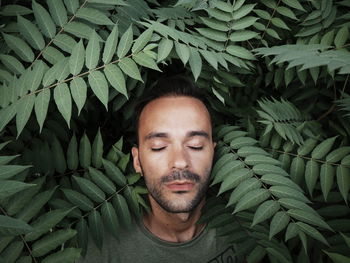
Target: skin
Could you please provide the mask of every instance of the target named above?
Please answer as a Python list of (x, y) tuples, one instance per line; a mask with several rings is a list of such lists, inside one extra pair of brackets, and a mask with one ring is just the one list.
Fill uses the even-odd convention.
[(144, 176), (147, 187), (151, 193), (149, 197), (152, 212), (144, 215), (143, 220), (147, 229), (161, 239), (172, 242), (184, 242), (190, 240), (200, 232), (204, 226), (195, 224), (200, 216), (200, 211), (205, 201), (205, 193), (207, 189), (214, 152), (215, 144), (212, 140), (212, 130), (209, 112), (201, 101), (191, 97), (177, 96), (159, 98), (148, 103), (141, 113), (139, 121), (139, 146), (132, 148), (134, 170)]

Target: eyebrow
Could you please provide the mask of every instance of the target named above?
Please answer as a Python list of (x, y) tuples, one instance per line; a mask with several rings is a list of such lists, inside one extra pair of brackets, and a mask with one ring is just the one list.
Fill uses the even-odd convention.
[[(145, 136), (145, 140), (149, 140), (155, 138), (169, 138), (169, 134), (164, 132), (152, 132)], [(191, 137), (200, 136), (209, 139), (209, 134), (207, 132), (200, 130), (198, 131), (191, 131), (186, 134), (186, 137)]]

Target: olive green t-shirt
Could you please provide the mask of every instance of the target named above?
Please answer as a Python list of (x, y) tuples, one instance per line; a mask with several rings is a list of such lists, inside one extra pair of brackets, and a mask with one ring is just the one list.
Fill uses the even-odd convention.
[(238, 262), (235, 255), (234, 247), (225, 243), (225, 239), (216, 235), (215, 229), (204, 228), (202, 232), (190, 241), (179, 243), (170, 242), (162, 240), (154, 235), (141, 223), (136, 223), (129, 231), (122, 230), (117, 240), (109, 234), (105, 233), (104, 243), (101, 251), (94, 244), (90, 238), (89, 245), (86, 256), (77, 262), (81, 263), (171, 263), (233, 263)]

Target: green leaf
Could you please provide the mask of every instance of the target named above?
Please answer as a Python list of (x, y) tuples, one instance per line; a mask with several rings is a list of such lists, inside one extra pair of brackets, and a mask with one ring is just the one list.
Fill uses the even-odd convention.
[(0, 156), (0, 165), (5, 165), (9, 163), (13, 160), (19, 157), (21, 155), (15, 155), (11, 156)]
[(331, 46), (334, 40), (334, 30), (332, 30), (323, 35), (323, 37), (321, 39), (320, 44), (327, 46)]
[(68, 21), (67, 12), (62, 1), (63, 0), (47, 0), (47, 4), (49, 8), (49, 10), (54, 21), (58, 26), (63, 27)]
[[(18, 262), (17, 259), (21, 254), (24, 246), (24, 243), (21, 241), (15, 241), (8, 245), (8, 246), (1, 255), (6, 261), (1, 260), (3, 261), (1, 262)], [(3, 258), (0, 258), (1, 259)]]
[(271, 157), (265, 155), (253, 154), (248, 156), (247, 156), (244, 161), (247, 164), (253, 166), (257, 164), (266, 163), (264, 164), (276, 165), (280, 165), (280, 161), (277, 160)]
[(327, 241), (318, 230), (311, 226), (302, 222), (297, 222), (296, 224), (299, 228), (301, 230), (305, 233), (317, 240), (328, 246), (329, 246), (328, 242)]
[(82, 177), (73, 176), (73, 178), (77, 183), (84, 194), (85, 194), (91, 199), (94, 201), (99, 203), (104, 201), (106, 197), (104, 193), (97, 185), (90, 181)]
[(112, 86), (114, 88), (128, 99), (128, 95), (126, 85), (125, 79), (123, 74), (119, 67), (114, 64), (109, 64), (104, 68), (104, 72), (108, 81)]
[(12, 56), (3, 54), (1, 54), (0, 57), (1, 62), (10, 70), (14, 73), (17, 74), (23, 74), (25, 71), (25, 69), (21, 62), (16, 58)]
[(146, 53), (144, 52), (140, 52), (132, 55), (132, 59), (138, 64), (145, 67), (159, 71), (161, 71), (158, 67), (156, 63), (153, 58)]
[(324, 251), (334, 263), (350, 263), (350, 261), (349, 257), (347, 257), (338, 253)]
[(56, 189), (56, 187), (49, 190), (40, 193), (30, 200), (30, 203), (25, 206), (16, 216), (17, 218), (22, 220), (26, 222), (28, 222), (35, 216), (36, 216), (43, 207), (50, 199), (54, 193)]
[(120, 41), (117, 48), (117, 55), (119, 59), (124, 58), (130, 49), (132, 45), (133, 39), (133, 32), (132, 25), (130, 25), (128, 29), (124, 32), (120, 39)]
[(228, 38), (226, 33), (224, 32), (218, 31), (214, 29), (208, 28), (196, 28), (196, 29), (200, 34), (206, 38), (214, 40), (220, 42), (226, 42)]
[(42, 130), (44, 121), (45, 121), (48, 109), (50, 98), (51, 92), (50, 94), (50, 89), (44, 89), (36, 96), (34, 104), (34, 108), (37, 120), (40, 127), (40, 133)]
[(253, 165), (253, 170), (256, 174), (260, 175), (271, 174), (276, 174), (281, 176), (285, 176), (288, 177), (288, 175), (283, 169), (279, 167), (274, 165), (264, 164), (258, 164), (254, 166)]
[[(86, 24), (80, 22), (76, 22), (72, 21), (73, 22), (68, 23), (64, 28), (65, 31), (74, 35), (80, 38), (90, 39), (93, 29), (94, 28), (92, 28)], [(103, 40), (98, 36), (98, 40), (101, 41)]]
[(126, 179), (125, 177), (118, 167), (116, 166), (111, 162), (107, 160), (103, 159), (102, 158), (102, 162), (107, 174), (110, 179), (114, 181), (117, 185), (122, 186), (124, 186), (126, 183)]
[(105, 107), (107, 111), (108, 109), (108, 96), (109, 92), (108, 85), (107, 81), (104, 75), (101, 71), (94, 71), (89, 74), (88, 79), (91, 88), (96, 96), (102, 103)]
[(305, 162), (303, 157), (298, 156), (293, 159), (293, 160), (290, 167), (290, 174), (291, 178), (295, 183), (300, 184), (304, 177), (305, 173)]
[(313, 208), (309, 206), (305, 203), (296, 199), (290, 198), (285, 198), (283, 197), (278, 200), (278, 202), (284, 207), (290, 209), (299, 209), (307, 211), (313, 213), (317, 215), (317, 213)]
[(261, 261), (264, 257), (266, 254), (266, 252), (264, 248), (259, 245), (258, 245), (250, 252), (246, 259), (247, 261), (247, 263), (254, 263), (261, 262)]
[(30, 74), (31, 76), (29, 80), (28, 78), (28, 89), (29, 91), (33, 91), (37, 90), (40, 85), (40, 82), (41, 84), (45, 69), (46, 65), (41, 61), (36, 61), (34, 64), (33, 69)]
[(43, 256), (47, 254), (56, 248), (60, 246), (73, 237), (77, 234), (77, 231), (72, 229), (62, 229), (64, 230), (59, 230), (52, 233), (33, 243), (32, 248), (32, 254), (34, 257), (38, 257)]
[(215, 19), (204, 17), (199, 17), (204, 24), (210, 28), (217, 30), (226, 32), (229, 31), (229, 28), (227, 24), (223, 22), (219, 21)]
[(43, 263), (55, 263), (64, 262), (71, 263), (75, 262), (78, 258), (80, 258), (81, 249), (73, 248), (65, 248), (64, 250), (51, 254), (43, 259), (42, 262)]
[(286, 176), (282, 176), (278, 174), (271, 174), (267, 173), (262, 176), (261, 179), (262, 182), (271, 185), (276, 185), (287, 186), (296, 190), (302, 192), (302, 189), (295, 183), (287, 177)]
[(56, 136), (53, 136), (51, 147), (54, 166), (56, 171), (61, 174), (63, 174), (66, 170), (66, 161), (62, 147)]
[(72, 96), (74, 101), (77, 106), (78, 110), (78, 115), (80, 115), (80, 113), (85, 103), (87, 96), (87, 86), (83, 78), (79, 77), (75, 77), (70, 83), (70, 88)]
[(21, 39), (19, 37), (8, 34), (3, 33), (3, 36), (8, 47), (14, 51), (23, 61), (28, 62), (32, 62), (34, 59), (34, 54), (32, 50), (27, 43), (26, 43)]
[(232, 205), (238, 202), (239, 198), (240, 200), (242, 196), (249, 192), (253, 190), (259, 189), (261, 186), (262, 185), (260, 181), (255, 178), (250, 178), (248, 179), (243, 181), (235, 188), (231, 194), (228, 202), (227, 205), (228, 206)]
[(218, 173), (213, 175), (214, 177), (214, 179), (211, 185), (214, 185), (218, 183), (223, 181), (228, 175), (234, 171), (244, 167), (244, 163), (240, 161), (233, 160), (233, 161), (225, 163), (217, 172)]
[(293, 8), (306, 12), (306, 11), (303, 7), (299, 2), (300, 1), (294, 0), (282, 0), (283, 3)]
[(101, 209), (102, 218), (105, 226), (106, 226), (109, 232), (116, 238), (118, 238), (119, 232), (119, 224), (116, 212), (112, 205), (108, 202), (104, 202)]
[(84, 195), (76, 191), (69, 189), (62, 189), (63, 192), (68, 201), (80, 208), (81, 210), (86, 211), (90, 211), (93, 209), (94, 205), (91, 201), (90, 199), (89, 199)]
[(199, 53), (196, 48), (194, 48), (190, 47), (189, 51), (190, 51), (189, 63), (192, 73), (194, 77), (195, 81), (197, 80), (201, 72), (202, 68), (202, 60), (199, 54)]
[(106, 64), (108, 64), (112, 59), (115, 53), (117, 47), (118, 41), (118, 25), (116, 24), (113, 28), (113, 29), (107, 38), (107, 40), (106, 40), (103, 52), (102, 61)]
[(246, 157), (253, 154), (265, 155), (268, 156), (269, 154), (264, 150), (256, 146), (243, 146), (237, 151), (238, 155), (242, 157)]
[(234, 30), (240, 30), (245, 29), (253, 25), (258, 19), (258, 18), (251, 16), (247, 16), (242, 18), (238, 20), (237, 20), (232, 24), (231, 29)]
[(317, 140), (313, 139), (314, 138), (310, 138), (306, 140), (305, 140), (303, 145), (298, 148), (297, 151), (298, 155), (307, 155), (314, 149), (317, 144)]
[(319, 169), (319, 165), (316, 161), (312, 160), (309, 160), (306, 165), (305, 174), (305, 182), (307, 186), (310, 196), (314, 196), (312, 194), (318, 179), (320, 173)]
[(270, 226), (269, 239), (270, 239), (275, 235), (284, 229), (288, 224), (290, 220), (290, 218), (288, 214), (286, 212), (282, 211), (278, 211), (273, 217), (271, 221)]
[(103, 241), (103, 231), (100, 231), (103, 229), (103, 225), (102, 220), (100, 213), (96, 210), (93, 210), (88, 217), (89, 229), (91, 234), (93, 238), (93, 240), (96, 245), (100, 250), (102, 249)]
[(163, 38), (160, 42), (158, 48), (158, 53), (157, 62), (159, 62), (167, 58), (169, 55), (174, 46), (174, 42), (172, 40), (165, 38)]
[(100, 129), (98, 129), (98, 131), (93, 142), (92, 149), (92, 163), (94, 167), (99, 168), (102, 166), (103, 145), (103, 143), (102, 136), (100, 132)]
[(117, 194), (113, 197), (112, 202), (118, 216), (119, 216), (121, 225), (125, 227), (129, 227), (131, 222), (132, 222), (131, 215), (127, 205), (127, 203), (125, 199), (122, 195), (118, 194)]
[(310, 203), (310, 201), (305, 197), (303, 193), (299, 191), (294, 189), (287, 186), (273, 186), (269, 188), (269, 191), (275, 196), (279, 198), (289, 198), (298, 200), (306, 203)]
[(109, 194), (114, 194), (116, 191), (116, 187), (115, 187), (113, 182), (109, 179), (100, 171), (92, 167), (89, 167), (89, 174), (91, 175), (92, 181), (106, 193)]
[(237, 20), (241, 18), (246, 16), (247, 15), (252, 11), (256, 4), (247, 4), (242, 6), (237, 10), (232, 13), (232, 18), (235, 20)]
[(229, 176), (224, 179), (220, 187), (220, 189), (218, 195), (219, 195), (226, 191), (234, 188), (240, 183), (246, 179), (247, 179), (253, 176), (252, 170), (246, 169), (248, 168), (241, 168), (241, 169), (231, 172)]
[(33, 231), (25, 235), (25, 239), (27, 242), (36, 240), (44, 234), (48, 232), (54, 227), (65, 217), (70, 213), (72, 209), (76, 209), (74, 208), (70, 208), (68, 209), (55, 209), (43, 214), (36, 220), (31, 224), (34, 229)]
[[(16, 113), (16, 103), (14, 103), (7, 107), (0, 110), (0, 131), (2, 131), (5, 126), (12, 120)], [(1, 175), (0, 177), (1, 179)]]
[(35, 186), (35, 184), (30, 184), (17, 181), (9, 180), (1, 180), (0, 189), (0, 200), (11, 196), (28, 188)]
[(79, 150), (79, 158), (80, 164), (83, 168), (87, 169), (90, 166), (91, 162), (91, 144), (85, 132), (80, 141)]
[(304, 222), (310, 224), (318, 226), (328, 230), (332, 231), (332, 230), (326, 222), (322, 220), (319, 216), (313, 213), (307, 212), (309, 211), (305, 211), (298, 209), (291, 209), (287, 211), (288, 215), (296, 219)]
[(27, 205), (31, 200), (40, 190), (45, 180), (45, 177), (40, 177), (30, 182), (36, 185), (35, 186), (23, 191), (20, 195), (16, 195), (12, 197), (9, 201), (9, 203), (6, 207), (6, 211), (8, 215), (12, 216), (16, 214), (23, 209), (23, 207)]
[(79, 247), (82, 248), (82, 254), (83, 256), (86, 254), (88, 242), (88, 227), (85, 219), (84, 218), (80, 218), (82, 219), (77, 223), (76, 228), (76, 229), (78, 232), (77, 238), (78, 244)]
[(53, 39), (53, 43), (63, 51), (67, 52), (71, 54), (73, 47), (78, 43), (72, 37), (67, 34), (64, 34), (62, 33), (58, 35)]
[(78, 167), (79, 162), (78, 151), (78, 147), (77, 140), (75, 135), (74, 133), (68, 145), (67, 152), (67, 165), (70, 170), (76, 170)]
[(343, 26), (338, 32), (335, 37), (334, 42), (335, 46), (338, 48), (344, 46), (348, 39), (349, 35), (349, 31), (347, 26)]
[(218, 61), (216, 57), (212, 52), (205, 50), (199, 50), (200, 53), (205, 59), (214, 69), (218, 69)]
[(232, 55), (237, 57), (249, 60), (255, 60), (255, 58), (253, 54), (248, 50), (243, 47), (234, 45), (229, 45), (226, 49), (227, 52)]
[(34, 106), (35, 100), (35, 96), (33, 95), (27, 95), (20, 99), (19, 101), (17, 109), (16, 121), (17, 131), (17, 139), (28, 121)]
[(291, 30), (283, 20), (277, 17), (273, 17), (271, 20), (271, 23), (277, 27), (281, 28), (282, 29)]
[(240, 149), (242, 147), (247, 146), (251, 146), (257, 143), (258, 142), (254, 139), (249, 137), (240, 137), (231, 141), (230, 146), (231, 147), (234, 149)]
[(20, 165), (0, 165), (0, 180), (8, 179), (11, 178), (25, 170), (31, 167), (31, 165), (24, 166)]
[(327, 155), (327, 154), (331, 149), (337, 137), (337, 136), (333, 137), (332, 137), (325, 140), (315, 147), (311, 154), (311, 157), (314, 159), (321, 159)]
[(277, 250), (271, 247), (267, 247), (266, 249), (267, 253), (271, 255), (271, 257), (277, 260), (277, 262), (286, 263), (290, 263), (291, 261), (286, 259), (285, 256), (282, 251)]
[(188, 61), (190, 57), (190, 50), (188, 46), (184, 44), (177, 42), (175, 42), (175, 48), (176, 52), (183, 63), (185, 66)]
[(337, 168), (336, 174), (337, 176), (337, 182), (338, 188), (340, 192), (346, 203), (347, 203), (349, 190), (350, 190), (350, 169), (347, 167), (339, 165)]
[(143, 82), (140, 72), (137, 65), (136, 64), (133, 60), (127, 57), (123, 58), (122, 58), (118, 64), (118, 65), (123, 72), (130, 77), (140, 81)]
[(29, 20), (20, 16), (19, 15), (17, 19), (18, 23), (18, 27), (20, 32), (27, 41), (34, 49), (41, 50), (45, 47), (45, 42), (43, 37), (36, 26)]
[(264, 189), (256, 189), (249, 192), (242, 196), (236, 205), (234, 210), (233, 213), (236, 213), (250, 208), (260, 204), (270, 197), (270, 194), (268, 190)]
[(32, 11), (28, 8), (24, 6), (15, 4), (7, 4), (2, 7), (0, 14), (4, 16), (10, 16), (23, 15), (27, 15), (32, 13)]
[(334, 150), (327, 155), (326, 158), (326, 162), (332, 163), (336, 163), (340, 161), (347, 155), (350, 153), (350, 146), (342, 146), (344, 147), (339, 147), (339, 148)]
[(55, 77), (58, 81), (62, 81), (63, 80), (70, 74), (69, 69), (69, 58), (67, 57), (60, 61), (56, 64), (54, 65), (55, 71), (54, 69)]
[(85, 51), (84, 46), (82, 40), (81, 40), (73, 47), (71, 55), (69, 59), (69, 64), (70, 72), (72, 75), (76, 75), (80, 73), (84, 65)]
[(252, 38), (256, 38), (259, 34), (253, 31), (247, 30), (239, 30), (237, 31), (233, 31), (235, 32), (231, 33), (229, 39), (234, 42), (246, 41), (252, 39)]
[(97, 33), (93, 30), (90, 36), (88, 44), (86, 48), (86, 61), (85, 63), (87, 68), (91, 70), (92, 69), (96, 68), (97, 65), (99, 61), (100, 49), (99, 41)]
[(330, 164), (328, 163), (324, 163), (323, 165), (322, 163), (320, 174), (320, 180), (321, 188), (325, 201), (327, 201), (327, 198), (330, 191), (333, 185), (334, 181), (335, 171), (334, 167)]
[(252, 225), (253, 226), (265, 220), (271, 218), (274, 214), (275, 216), (276, 212), (280, 209), (280, 206), (278, 202), (273, 200), (268, 200), (261, 204), (260, 204), (255, 213), (254, 216), (253, 220)]
[(94, 8), (85, 7), (78, 9), (78, 10), (75, 15), (76, 15), (76, 17), (86, 20), (91, 23), (98, 25), (114, 25), (114, 22), (109, 19), (105, 14), (99, 10)]
[(282, 15), (291, 19), (298, 20), (296, 21), (300, 20), (297, 18), (292, 10), (286, 7), (282, 6), (278, 6), (276, 10), (278, 13)]
[(132, 47), (132, 53), (136, 53), (142, 50), (151, 39), (153, 32), (153, 30), (149, 28), (143, 32), (134, 42), (133, 46)]
[(68, 127), (70, 127), (70, 122), (72, 110), (72, 103), (70, 91), (67, 84), (65, 83), (60, 83), (54, 90), (54, 99), (56, 104), (59, 111), (67, 122)]
[[(207, 8), (206, 10), (211, 18), (212, 17), (213, 17), (218, 20), (222, 21), (227, 22), (231, 21), (232, 18), (230, 13), (225, 12), (217, 9), (211, 8)], [(218, 3), (222, 3), (220, 2), (215, 2)]]
[(79, 8), (80, 4), (79, 5), (79, 0), (64, 0), (65, 6), (66, 6), (69, 13), (74, 14), (75, 14), (77, 9)]

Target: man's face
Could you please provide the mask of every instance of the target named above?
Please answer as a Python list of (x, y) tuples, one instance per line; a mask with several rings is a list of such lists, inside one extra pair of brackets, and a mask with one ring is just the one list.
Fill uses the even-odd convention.
[(139, 137), (139, 148), (134, 147), (132, 151), (135, 170), (143, 175), (150, 195), (164, 210), (174, 213), (180, 213), (192, 211), (199, 203), (203, 198), (208, 186), (214, 150), (215, 145), (212, 140), (212, 129), (209, 114), (204, 104), (199, 100), (194, 98), (182, 96), (176, 97), (165, 97), (154, 100), (147, 104), (140, 115), (138, 135)]

